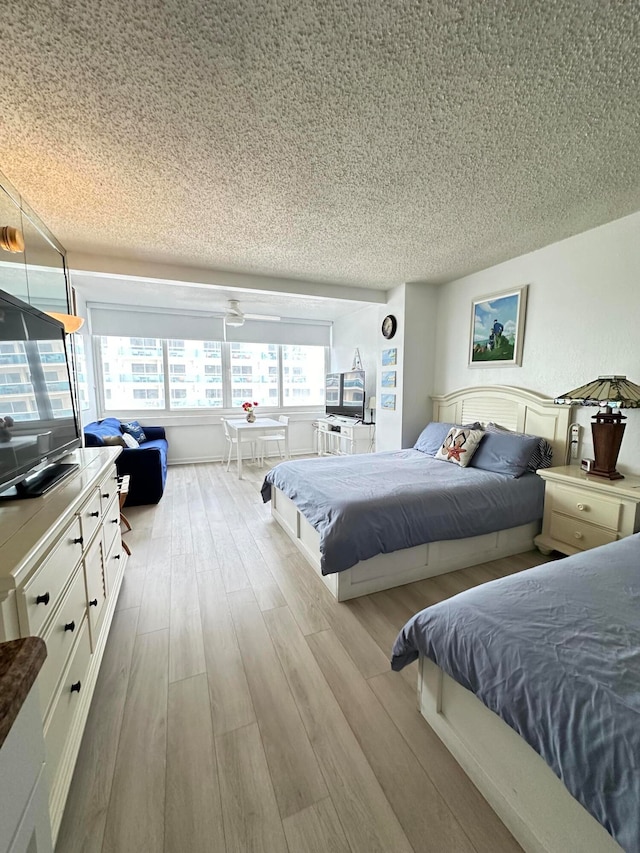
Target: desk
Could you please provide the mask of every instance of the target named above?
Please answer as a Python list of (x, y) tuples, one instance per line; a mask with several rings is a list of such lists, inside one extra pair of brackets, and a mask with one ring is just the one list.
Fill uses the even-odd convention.
[(263, 433), (276, 432), (280, 432), (284, 433), (285, 456), (290, 459), (288, 433), (288, 425), (271, 418), (258, 418), (252, 423), (247, 422), (246, 419), (233, 419), (227, 420), (227, 425), (231, 432), (235, 432), (235, 436), (237, 439), (237, 457), (238, 479), (242, 479), (242, 441), (253, 441), (257, 436)]

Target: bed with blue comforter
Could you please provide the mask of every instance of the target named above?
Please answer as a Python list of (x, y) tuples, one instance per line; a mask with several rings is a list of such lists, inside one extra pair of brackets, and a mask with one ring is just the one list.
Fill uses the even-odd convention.
[(421, 611), (404, 626), (393, 647), (392, 669), (399, 670), (422, 654), (429, 658), (456, 681), (469, 690), (527, 741), (564, 783), (568, 790), (628, 853), (640, 851), (640, 533), (620, 541), (484, 584)]
[(346, 570), (362, 560), (430, 542), (471, 537), (530, 523), (542, 517), (544, 485), (540, 478), (529, 472), (517, 478), (477, 468), (463, 468), (447, 463), (414, 449), (403, 451), (297, 460), (280, 463), (268, 472), (261, 490), (264, 502), (270, 499), (272, 485), (285, 493), (320, 535), (321, 572), (325, 575)]

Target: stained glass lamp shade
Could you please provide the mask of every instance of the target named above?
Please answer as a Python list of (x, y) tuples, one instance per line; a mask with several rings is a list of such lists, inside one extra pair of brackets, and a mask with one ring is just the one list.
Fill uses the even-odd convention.
[(614, 376), (600, 376), (595, 380), (557, 397), (554, 402), (560, 404), (569, 404), (585, 406), (598, 406), (601, 410), (592, 418), (592, 431), (595, 461), (590, 474), (612, 480), (624, 478), (615, 468), (625, 429), (624, 416), (618, 411), (622, 408), (640, 408), (640, 386), (630, 381), (624, 376)]

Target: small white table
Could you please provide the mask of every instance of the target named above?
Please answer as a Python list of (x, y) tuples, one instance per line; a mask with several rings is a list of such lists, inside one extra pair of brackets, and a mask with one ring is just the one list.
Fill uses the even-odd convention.
[(233, 419), (227, 420), (227, 424), (230, 430), (235, 431), (237, 442), (237, 459), (238, 479), (242, 479), (242, 445), (243, 441), (254, 441), (260, 434), (272, 432), (280, 432), (284, 434), (284, 440), (285, 454), (286, 458), (290, 458), (288, 434), (288, 425), (278, 420), (270, 418), (257, 418), (253, 423), (249, 423), (246, 419)]

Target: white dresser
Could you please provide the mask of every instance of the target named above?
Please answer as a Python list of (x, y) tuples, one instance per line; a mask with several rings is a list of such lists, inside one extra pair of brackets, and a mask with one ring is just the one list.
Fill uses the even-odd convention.
[(121, 448), (87, 448), (72, 454), (80, 469), (42, 498), (9, 502), (0, 506), (0, 641), (29, 636), (40, 636), (47, 645), (47, 657), (38, 678), (39, 697), (45, 744), (45, 776), (48, 786), (52, 836), (55, 842), (126, 563), (121, 541), (119, 500), (115, 462)]
[(343, 455), (369, 453), (375, 451), (375, 424), (364, 424), (336, 417), (318, 420), (315, 424), (317, 448), (318, 455)]

